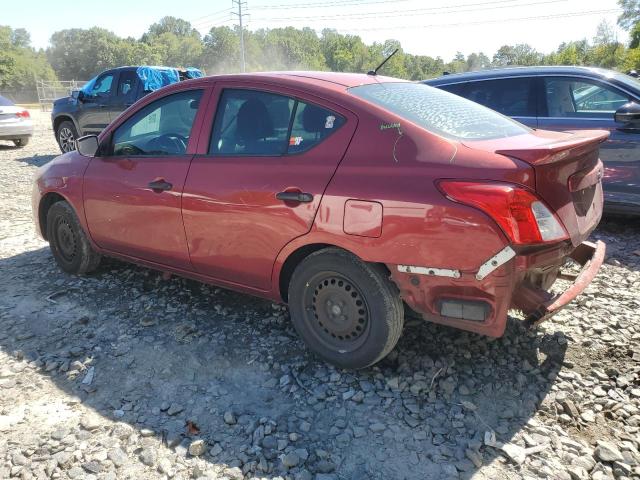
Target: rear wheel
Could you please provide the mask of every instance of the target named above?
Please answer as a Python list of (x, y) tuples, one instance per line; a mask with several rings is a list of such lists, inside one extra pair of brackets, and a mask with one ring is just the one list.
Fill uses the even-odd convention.
[(58, 142), (60, 148), (63, 153), (75, 150), (75, 141), (78, 137), (78, 134), (74, 125), (70, 120), (61, 122), (56, 131), (56, 138)]
[(29, 137), (23, 137), (15, 139), (14, 138), (13, 142), (16, 147), (22, 147), (26, 146), (29, 142)]
[(347, 252), (332, 247), (315, 252), (301, 262), (293, 273), (289, 289), (289, 305), (294, 326), (311, 350), (327, 361), (343, 368), (359, 369), (375, 364), (387, 355), (397, 343), (402, 330), (404, 319), (403, 305), (396, 287), (388, 278), (382, 267), (366, 264)]
[(47, 213), (47, 235), (52, 253), (56, 262), (65, 272), (73, 274), (83, 274), (88, 273), (96, 269), (100, 262), (100, 255), (94, 251), (80, 224), (75, 212), (67, 202), (62, 201), (53, 204)]

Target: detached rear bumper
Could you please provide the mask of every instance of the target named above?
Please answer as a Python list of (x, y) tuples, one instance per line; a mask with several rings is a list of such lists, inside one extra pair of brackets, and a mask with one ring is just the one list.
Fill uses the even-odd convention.
[(573, 280), (573, 284), (565, 291), (556, 295), (552, 295), (545, 290), (528, 285), (522, 285), (516, 296), (515, 300), (527, 315), (524, 323), (529, 327), (534, 327), (553, 316), (584, 291), (594, 278), (603, 263), (606, 250), (605, 244), (601, 240), (595, 243), (589, 242), (583, 242), (568, 256), (583, 267), (577, 276), (559, 274), (558, 278), (569, 280)]
[[(596, 244), (584, 242), (574, 249), (569, 241), (547, 249), (520, 252), (511, 251), (509, 255), (500, 258), (504, 250), (484, 263), (493, 265), (488, 273), (481, 268), (472, 272), (400, 265), (388, 265), (392, 279), (398, 287), (402, 298), (414, 311), (422, 315), (425, 320), (498, 338), (505, 332), (508, 309), (517, 308), (525, 314), (527, 325), (534, 326), (550, 318), (584, 291), (595, 276), (604, 260), (605, 244), (599, 240)], [(577, 277), (560, 273), (565, 258), (571, 258), (583, 267)], [(548, 291), (557, 279), (572, 280), (573, 284), (561, 294), (555, 295)]]

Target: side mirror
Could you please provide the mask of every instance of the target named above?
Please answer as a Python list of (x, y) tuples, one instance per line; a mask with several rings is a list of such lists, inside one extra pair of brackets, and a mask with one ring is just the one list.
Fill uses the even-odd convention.
[(84, 156), (89, 157), (93, 157), (95, 156), (99, 146), (98, 139), (97, 135), (87, 135), (81, 137), (76, 140), (76, 148), (79, 153)]
[(621, 107), (615, 112), (614, 116), (614, 120), (619, 123), (630, 124), (634, 126), (640, 126), (640, 105), (634, 102), (628, 102)]

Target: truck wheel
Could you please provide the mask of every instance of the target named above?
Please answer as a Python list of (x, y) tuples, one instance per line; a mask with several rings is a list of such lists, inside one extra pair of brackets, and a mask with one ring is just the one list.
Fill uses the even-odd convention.
[(46, 223), (47, 236), (54, 259), (61, 269), (70, 274), (83, 274), (88, 273), (96, 269), (100, 262), (101, 256), (93, 250), (89, 241), (85, 234), (73, 209), (67, 202), (61, 201), (53, 204), (47, 212)]
[(403, 305), (396, 287), (389, 279), (383, 267), (364, 263), (346, 251), (334, 248), (327, 248), (311, 254), (298, 265), (291, 278), (289, 289), (289, 305), (293, 324), (299, 334), (311, 350), (327, 361), (343, 368), (358, 369), (373, 365), (386, 356), (396, 344), (403, 328), (404, 316)]
[(29, 142), (29, 137), (23, 137), (15, 139), (14, 138), (13, 142), (16, 147), (22, 147), (26, 146)]
[(61, 122), (56, 131), (56, 138), (60, 148), (63, 153), (75, 150), (75, 141), (78, 137), (78, 134), (74, 125), (70, 120)]

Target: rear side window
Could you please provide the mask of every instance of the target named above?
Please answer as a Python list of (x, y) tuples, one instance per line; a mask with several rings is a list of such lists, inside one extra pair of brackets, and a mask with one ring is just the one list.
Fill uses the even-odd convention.
[(0, 96), (0, 106), (10, 106), (14, 105), (13, 102), (2, 96)]
[(117, 95), (127, 101), (131, 100), (131, 104), (135, 98), (138, 78), (136, 72), (134, 71), (125, 70), (120, 72), (117, 91)]
[(466, 84), (462, 83), (457, 83), (459, 84), (441, 85), (437, 86), (437, 88), (439, 88), (454, 94), (465, 97), (465, 90)]
[(278, 156), (303, 152), (323, 141), (328, 135), (339, 128), (345, 121), (343, 117), (325, 108), (289, 97), (273, 93), (254, 90), (226, 89), (222, 93), (217, 110), (209, 150), (210, 154), (228, 156)]
[(202, 90), (189, 90), (164, 97), (157, 100), (144, 107), (127, 120), (113, 132), (113, 156), (133, 156), (150, 155), (157, 156), (185, 154), (193, 123), (199, 106)]
[(548, 117), (594, 118), (611, 118), (616, 110), (631, 100), (629, 96), (611, 86), (599, 82), (573, 78), (544, 78)]
[(422, 84), (405, 82), (382, 82), (350, 88), (349, 92), (414, 123), (431, 132), (456, 140), (477, 140), (509, 137), (530, 132), (527, 127), (483, 106), (448, 92)]
[(514, 78), (510, 79), (491, 80), (472, 82), (468, 86), (464, 96), (470, 100), (485, 106), (505, 115), (510, 116), (523, 116), (534, 117), (537, 115), (536, 110), (536, 104), (532, 94), (531, 83), (531, 79), (527, 78)]

